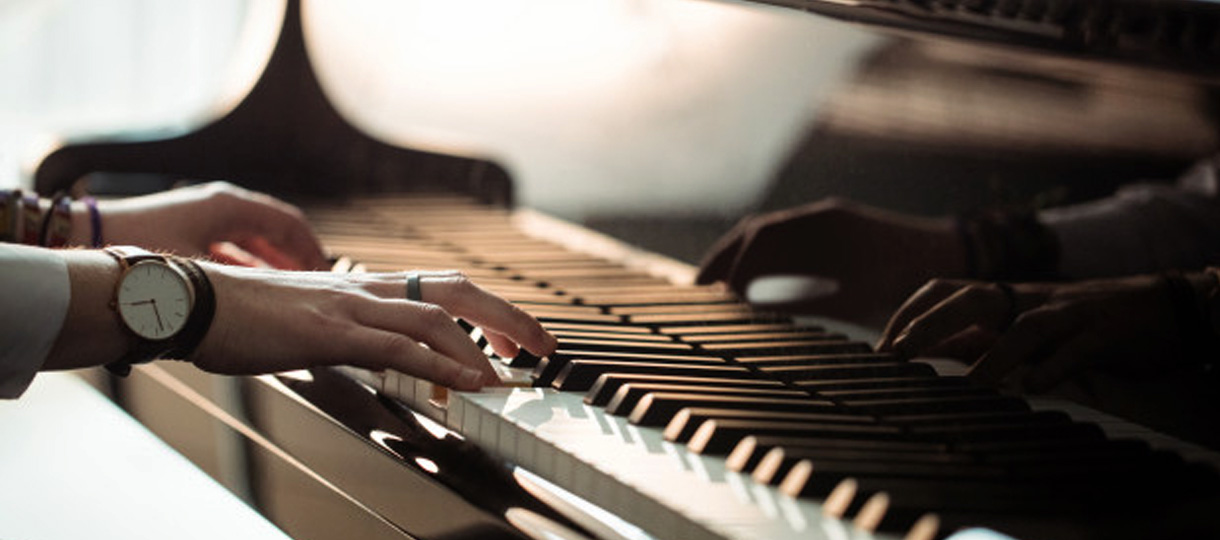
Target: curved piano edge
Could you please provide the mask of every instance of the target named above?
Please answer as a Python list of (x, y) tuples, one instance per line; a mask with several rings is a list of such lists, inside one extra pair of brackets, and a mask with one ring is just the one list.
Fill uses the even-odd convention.
[[(215, 458), (198, 444), (198, 438), (235, 439), (244, 456), (238, 468), (250, 487), (247, 494), (218, 478), (284, 531), (298, 539), (352, 537), (399, 539), (407, 538), (590, 539), (582, 528), (538, 500), (516, 481), (503, 462), (489, 458), (471, 443), (446, 434), (438, 434), (349, 378), (325, 369), (274, 376), (230, 378), (204, 374), (178, 362), (142, 365), (123, 384), (129, 408), (147, 427), (216, 478)], [(236, 399), (226, 399), (217, 387), (234, 386)], [(158, 419), (159, 410), (175, 411)]]

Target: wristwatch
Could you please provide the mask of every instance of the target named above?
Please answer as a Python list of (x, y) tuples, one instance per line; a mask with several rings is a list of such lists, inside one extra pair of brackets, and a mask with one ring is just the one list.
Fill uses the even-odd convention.
[(106, 366), (110, 371), (124, 376), (130, 372), (132, 364), (143, 363), (159, 358), (185, 358), (195, 349), (209, 328), (214, 312), (215, 301), (210, 282), (196, 263), (188, 259), (157, 254), (134, 246), (112, 246), (103, 250), (118, 261), (122, 268), (111, 304), (123, 325), (132, 338), (132, 346), (123, 358)]

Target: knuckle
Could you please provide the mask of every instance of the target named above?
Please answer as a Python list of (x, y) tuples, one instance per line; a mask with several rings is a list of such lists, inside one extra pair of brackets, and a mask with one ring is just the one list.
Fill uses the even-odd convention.
[(377, 337), (375, 342), (371, 344), (371, 348), (380, 358), (394, 358), (400, 356), (414, 345), (413, 341), (406, 337), (395, 333), (385, 333)]
[(203, 187), (210, 197), (223, 199), (226, 198), (234, 198), (239, 195), (240, 189), (234, 184), (224, 181), (214, 181), (206, 183)]
[(459, 294), (469, 294), (474, 292), (479, 288), (466, 274), (459, 272), (449, 278), (450, 282)]
[(420, 319), (428, 328), (437, 329), (453, 324), (452, 317), (445, 309), (438, 305), (432, 304), (425, 304), (418, 307), (420, 311)]

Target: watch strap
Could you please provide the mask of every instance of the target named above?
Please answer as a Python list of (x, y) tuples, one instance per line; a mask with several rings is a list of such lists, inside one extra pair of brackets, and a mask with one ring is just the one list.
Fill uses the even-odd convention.
[(163, 353), (162, 357), (184, 360), (192, 354), (206, 335), (214, 317), (216, 303), (213, 288), (206, 274), (195, 260), (174, 256), (169, 260), (186, 275), (194, 287), (195, 302), (182, 330), (171, 339), (172, 347)]

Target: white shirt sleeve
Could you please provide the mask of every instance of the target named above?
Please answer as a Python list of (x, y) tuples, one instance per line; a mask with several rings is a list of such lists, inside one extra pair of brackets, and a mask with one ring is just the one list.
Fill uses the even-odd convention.
[(1070, 280), (1156, 272), (1169, 269), (1190, 270), (1220, 263), (1220, 157), (1202, 161), (1173, 185), (1138, 184), (1124, 187), (1111, 197), (1079, 205), (1047, 210), (1040, 214), (1040, 220), (1055, 233), (1060, 242), (1060, 273)]
[(28, 246), (0, 243), (0, 321), (0, 398), (16, 398), (22, 394), (43, 364), (61, 328), (69, 307), (70, 285), (66, 261), (52, 250)]

